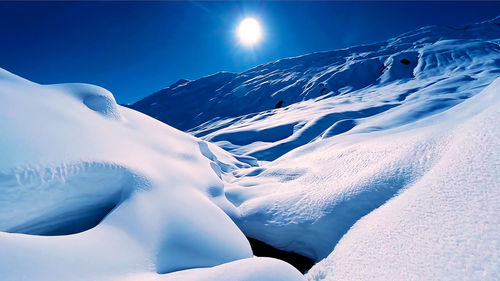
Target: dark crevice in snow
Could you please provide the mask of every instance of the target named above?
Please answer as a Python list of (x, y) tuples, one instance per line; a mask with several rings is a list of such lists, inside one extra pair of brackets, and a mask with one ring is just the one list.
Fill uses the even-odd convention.
[(251, 238), (247, 237), (250, 243), (253, 252), (255, 256), (262, 257), (270, 257), (282, 260), (292, 265), (298, 270), (303, 273), (307, 272), (315, 263), (315, 261), (302, 255), (277, 249), (261, 241)]

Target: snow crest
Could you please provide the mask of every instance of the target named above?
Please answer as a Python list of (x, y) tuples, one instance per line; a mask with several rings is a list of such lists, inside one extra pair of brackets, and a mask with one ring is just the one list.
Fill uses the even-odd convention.
[[(99, 87), (81, 84), (38, 85), (1, 70), (0, 75), (0, 156), (0, 247), (2, 254), (0, 261), (0, 280), (122, 280), (140, 275), (142, 280), (172, 280), (171, 273), (184, 270), (199, 280), (226, 273), (253, 279), (268, 275), (277, 280), (304, 280), (303, 276), (290, 265), (270, 259), (254, 259), (248, 240), (229, 217), (214, 202), (222, 206), (227, 201), (223, 195), (223, 184), (220, 167), (227, 171), (251, 166), (239, 161), (223, 150), (170, 127), (140, 113), (117, 105), (111, 93)], [(251, 265), (255, 272), (248, 272), (245, 267)], [(190, 273), (192, 268), (207, 268)]]

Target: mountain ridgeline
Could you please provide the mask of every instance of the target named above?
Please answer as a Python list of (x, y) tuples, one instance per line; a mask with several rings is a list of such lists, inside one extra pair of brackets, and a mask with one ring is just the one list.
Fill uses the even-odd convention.
[[(359, 95), (361, 90), (381, 86), (392, 83), (406, 83), (413, 80), (446, 75), (450, 77), (462, 73), (464, 69), (477, 68), (485, 66), (493, 69), (499, 66), (500, 58), (492, 59), (491, 54), (498, 54), (499, 48), (497, 41), (500, 31), (500, 19), (459, 27), (437, 26), (425, 27), (383, 42), (327, 52), (322, 52), (284, 59), (257, 66), (241, 73), (221, 72), (193, 81), (183, 79), (129, 106), (184, 131), (192, 129), (206, 122), (238, 117), (249, 118), (244, 116), (291, 105), (306, 100), (331, 98), (335, 96)], [(402, 102), (407, 94), (399, 93), (397, 102)]]

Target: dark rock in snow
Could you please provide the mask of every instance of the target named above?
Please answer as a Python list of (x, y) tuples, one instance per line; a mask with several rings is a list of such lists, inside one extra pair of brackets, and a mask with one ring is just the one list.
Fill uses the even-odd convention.
[(401, 63), (406, 65), (410, 65), (412, 63), (407, 59), (404, 58), (400, 60)]

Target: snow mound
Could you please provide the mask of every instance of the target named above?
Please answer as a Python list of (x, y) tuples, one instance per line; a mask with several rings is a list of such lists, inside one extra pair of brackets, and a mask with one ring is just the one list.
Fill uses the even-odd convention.
[[(236, 280), (241, 281), (253, 281), (257, 280), (276, 281), (281, 281), (285, 280), (290, 281), (297, 281), (304, 280), (304, 277), (290, 265), (284, 262), (275, 259), (267, 258), (251, 258), (249, 259), (244, 259), (228, 263), (209, 269), (199, 269), (188, 271), (183, 271), (172, 274), (162, 281), (178, 280), (193, 281), (232, 281)], [(203, 272), (204, 274), (199, 274)]]
[[(168, 279), (170, 273), (182, 270), (199, 279), (226, 272), (255, 279), (268, 275), (277, 280), (294, 276), (295, 280), (303, 279), (299, 272), (284, 263), (267, 259), (250, 259), (253, 255), (247, 239), (231, 220), (214, 202), (231, 210), (231, 206), (223, 194), (222, 172), (251, 166), (238, 160), (219, 148), (174, 129), (140, 113), (117, 105), (111, 93), (99, 87), (81, 84), (37, 85), (0, 69), (0, 156), (0, 250), (0, 280), (122, 280), (132, 276), (149, 276), (140, 280)], [(252, 266), (256, 272), (247, 272), (246, 266)], [(202, 267), (206, 269), (193, 272), (189, 269)], [(278, 271), (270, 272), (269, 267), (276, 267)]]
[(104, 116), (117, 119), (120, 118), (118, 107), (113, 95), (108, 91), (100, 87), (92, 85), (84, 84), (65, 84), (60, 86), (65, 90), (68, 91), (74, 95), (79, 99), (90, 109)]
[[(446, 144), (440, 157), (424, 176), (410, 185), (400, 194), (356, 223), (340, 241), (333, 252), (309, 271), (308, 280), (429, 280), (433, 279), (446, 280), (493, 280), (498, 277), (500, 260), (500, 246), (498, 242), (500, 231), (500, 185), (498, 181), (500, 177), (500, 127), (496, 121), (500, 118), (498, 96), (500, 89), (500, 79), (497, 80), (481, 93), (432, 121), (437, 127), (447, 131), (449, 140)], [(458, 124), (460, 118), (469, 117)]]

